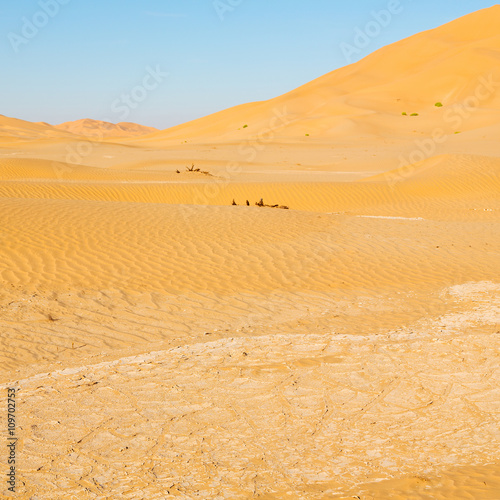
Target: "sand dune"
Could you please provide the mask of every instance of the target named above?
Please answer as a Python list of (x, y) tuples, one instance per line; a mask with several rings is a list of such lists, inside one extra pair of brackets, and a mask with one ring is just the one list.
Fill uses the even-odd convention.
[(54, 126), (54, 128), (67, 131), (77, 135), (103, 137), (101, 138), (112, 137), (127, 137), (152, 133), (157, 131), (157, 129), (128, 122), (122, 122), (115, 124), (97, 120), (87, 119), (84, 119), (71, 122), (67, 122)]
[[(492, 124), (497, 123), (497, 113), (500, 106), (498, 87), (500, 81), (499, 58), (500, 39), (496, 27), (500, 21), (500, 6), (496, 5), (435, 29), (416, 35), (381, 49), (355, 64), (339, 69), (282, 96), (266, 101), (242, 105), (139, 139), (144, 144), (167, 144), (171, 141), (186, 140), (201, 140), (216, 137), (218, 141), (241, 140), (269, 133), (270, 128), (274, 137), (327, 137), (340, 139), (357, 134), (363, 136), (379, 136), (385, 133), (410, 134), (415, 128), (430, 132), (442, 115), (453, 110), (453, 105), (462, 105), (478, 94), (480, 98), (475, 108), (479, 108), (483, 116), (476, 122), (476, 116), (462, 121), (459, 131), (475, 129), (487, 119)], [(445, 123), (450, 134), (458, 130), (452, 126), (458, 121), (449, 116), (449, 123)], [(418, 117), (402, 117), (402, 112), (419, 113)], [(436, 102), (442, 102), (444, 108), (435, 108)]]
[(16, 141), (29, 141), (42, 138), (68, 138), (69, 134), (62, 131), (58, 131), (48, 124), (42, 123), (33, 123), (22, 120), (6, 117), (0, 114), (0, 143)]
[[(498, 80), (500, 6), (496, 6), (387, 47), (362, 60), (270, 101), (246, 104), (162, 132), (128, 122), (115, 125), (87, 119), (57, 126), (0, 117), (0, 382), (20, 389), (20, 498), (166, 498), (223, 498), (498, 499), (499, 453), (498, 335), (500, 330), (500, 150), (498, 146), (500, 100), (497, 89), (488, 93), (485, 82)], [(288, 209), (255, 206), (259, 200)], [(480, 84), (480, 98), (470, 106)]]

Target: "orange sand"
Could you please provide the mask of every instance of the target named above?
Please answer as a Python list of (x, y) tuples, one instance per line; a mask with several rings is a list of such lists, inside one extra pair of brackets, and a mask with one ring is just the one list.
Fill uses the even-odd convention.
[[(494, 82), (499, 81), (500, 5), (381, 49), (360, 62), (334, 72), (274, 100), (240, 106), (162, 132), (133, 124), (112, 125), (88, 119), (55, 127), (0, 116), (0, 376), (3, 387), (18, 387), (19, 498), (56, 499), (104, 498), (358, 499), (500, 499), (500, 376), (498, 346), (500, 330), (500, 150), (498, 146), (500, 94)], [(267, 205), (287, 205), (289, 210), (255, 206), (262, 197)], [(6, 460), (0, 459), (0, 475), (6, 475)]]

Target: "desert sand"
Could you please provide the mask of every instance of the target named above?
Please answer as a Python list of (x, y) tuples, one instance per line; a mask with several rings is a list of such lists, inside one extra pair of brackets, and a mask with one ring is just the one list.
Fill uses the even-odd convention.
[[(0, 382), (3, 388), (17, 387), (18, 499), (248, 499), (500, 499), (500, 148), (498, 141), (500, 130), (500, 5), (383, 48), (365, 59), (270, 101), (246, 104), (164, 131), (127, 123), (115, 125), (88, 119), (56, 126), (0, 116)], [(255, 206), (259, 200), (288, 209)], [(6, 458), (0, 459), (0, 475), (7, 474)], [(4, 481), (0, 494), (9, 498)]]

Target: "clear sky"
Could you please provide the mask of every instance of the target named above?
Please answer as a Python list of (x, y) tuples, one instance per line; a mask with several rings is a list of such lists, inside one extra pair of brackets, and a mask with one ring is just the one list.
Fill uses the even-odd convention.
[[(378, 48), (424, 30), (433, 28), (476, 10), (494, 5), (494, 1), (474, 0), (184, 0), (3, 0), (0, 4), (0, 50), (2, 69), (0, 77), (0, 114), (32, 121), (44, 121), (54, 124), (82, 118), (91, 118), (115, 122), (131, 121), (160, 128), (166, 128), (234, 105), (275, 97), (326, 73), (362, 58)], [(368, 43), (355, 42), (355, 35), (365, 31), (370, 22)], [(394, 13), (376, 20), (372, 14), (390, 8)], [(348, 59), (345, 54), (347, 45), (357, 50)]]

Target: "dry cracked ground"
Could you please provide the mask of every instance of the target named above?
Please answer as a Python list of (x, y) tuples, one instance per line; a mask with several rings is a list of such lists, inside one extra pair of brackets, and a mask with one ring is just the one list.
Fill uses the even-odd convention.
[[(500, 286), (486, 282), (455, 286), (442, 291), (447, 301), (457, 304), (456, 312), (425, 320), (382, 335), (351, 335), (332, 331), (321, 335), (288, 333), (211, 340), (174, 348), (97, 364), (55, 371), (4, 385), (18, 388), (18, 488), (15, 497), (37, 500), (72, 499), (161, 499), (166, 498), (199, 499), (454, 498), (462, 497), (432, 495), (450, 469), (477, 465), (473, 475), (484, 486), (485, 498), (490, 497), (495, 478), (486, 466), (498, 463), (500, 439), (500, 370), (498, 344), (500, 329)], [(404, 477), (410, 482), (412, 494), (420, 491), (424, 497), (370, 493), (369, 483), (383, 485), (380, 481)]]

